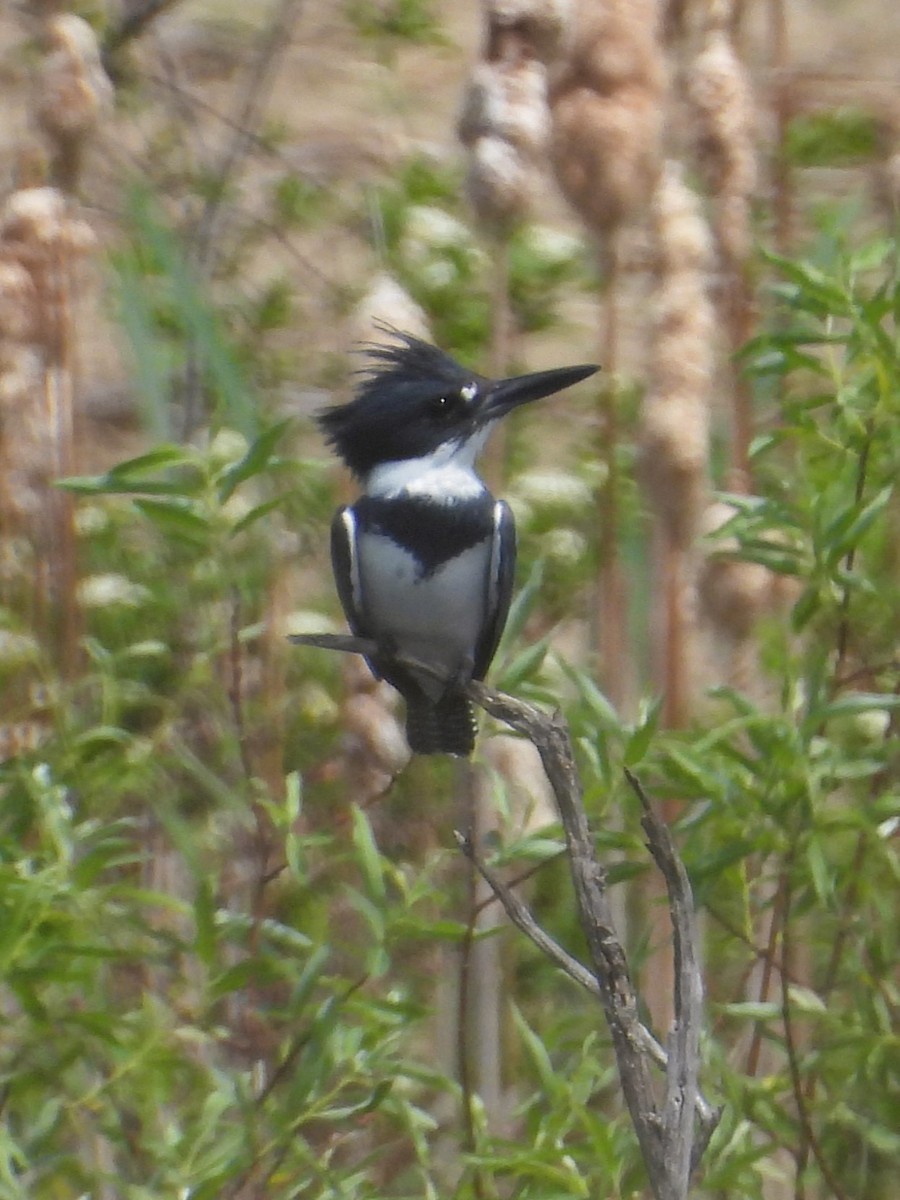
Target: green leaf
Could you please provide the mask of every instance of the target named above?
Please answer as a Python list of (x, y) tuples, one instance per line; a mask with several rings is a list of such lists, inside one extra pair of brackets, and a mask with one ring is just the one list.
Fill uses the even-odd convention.
[(210, 523), (207, 519), (196, 512), (189, 501), (174, 497), (168, 500), (134, 499), (134, 506), (152, 521), (164, 535), (174, 538), (196, 549), (209, 548), (212, 533)]
[(532, 679), (540, 670), (549, 647), (549, 638), (544, 638), (533, 645), (525, 648), (505, 666), (497, 686), (503, 691), (513, 694), (524, 681)]
[(786, 152), (791, 162), (800, 167), (841, 167), (873, 161), (878, 152), (879, 138), (876, 118), (866, 109), (845, 106), (828, 110), (805, 113), (793, 117), (788, 125), (786, 139)]
[(503, 656), (507, 647), (515, 643), (520, 638), (528, 618), (533, 611), (538, 600), (543, 580), (544, 568), (543, 561), (538, 561), (534, 566), (525, 585), (513, 599), (501, 640), (500, 655)]
[(622, 724), (617, 711), (594, 681), (586, 672), (575, 667), (559, 655), (554, 654), (554, 659), (566, 676), (576, 687), (580, 697), (585, 703), (601, 727), (608, 730), (618, 730)]
[(827, 1014), (828, 1010), (827, 1005), (820, 996), (811, 989), (797, 984), (788, 984), (788, 996), (791, 1008), (806, 1015), (819, 1016)]
[(894, 486), (892, 482), (880, 490), (875, 497), (860, 509), (855, 505), (832, 521), (823, 533), (823, 542), (828, 548), (828, 561), (833, 565), (846, 556), (849, 551), (855, 548), (872, 525), (885, 510), (894, 492)]
[(304, 842), (299, 832), (299, 827), (303, 803), (303, 780), (299, 771), (292, 771), (285, 776), (285, 786), (284, 841), (285, 855), (290, 872), (298, 881), (306, 876), (306, 866)]
[(823, 846), (818, 838), (813, 838), (807, 846), (806, 859), (810, 869), (810, 876), (819, 903), (827, 907), (834, 899), (834, 890), (833, 871), (826, 858)]
[(657, 730), (659, 717), (661, 709), (661, 700), (658, 699), (646, 706), (642, 722), (633, 730), (626, 742), (623, 759), (624, 765), (630, 768), (640, 763), (644, 757)]
[(237, 536), (259, 520), (265, 517), (286, 503), (289, 498), (288, 494), (282, 494), (256, 506), (246, 513), (232, 526), (229, 532), (230, 536)]
[(559, 1092), (560, 1078), (554, 1067), (544, 1043), (526, 1022), (517, 1005), (513, 1005), (512, 1012), (515, 1025), (530, 1060), (547, 1095), (552, 1096)]
[(718, 1010), (725, 1015), (742, 1019), (756, 1021), (763, 1021), (780, 1019), (781, 1013), (780, 1006), (774, 1002), (750, 1001), (743, 1001), (722, 1004), (718, 1006)]
[(358, 806), (353, 806), (351, 811), (353, 834), (353, 841), (358, 853), (358, 860), (366, 880), (369, 894), (379, 901), (384, 901), (386, 894), (386, 888), (381, 856), (371, 825), (365, 812)]
[(219, 482), (219, 498), (223, 504), (242, 482), (264, 471), (271, 461), (276, 447), (293, 423), (293, 419), (289, 418), (269, 426), (253, 442), (243, 457), (224, 472)]
[(814, 724), (836, 717), (874, 712), (895, 711), (900, 709), (900, 696), (895, 694), (858, 692), (847, 692), (819, 707), (811, 714), (809, 720)]

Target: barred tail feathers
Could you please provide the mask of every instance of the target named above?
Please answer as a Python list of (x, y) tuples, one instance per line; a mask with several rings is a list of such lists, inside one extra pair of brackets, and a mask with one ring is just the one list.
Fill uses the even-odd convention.
[(475, 712), (468, 698), (460, 693), (450, 693), (435, 701), (421, 697), (407, 698), (406, 732), (410, 750), (418, 755), (446, 754), (469, 756), (474, 748), (476, 725)]

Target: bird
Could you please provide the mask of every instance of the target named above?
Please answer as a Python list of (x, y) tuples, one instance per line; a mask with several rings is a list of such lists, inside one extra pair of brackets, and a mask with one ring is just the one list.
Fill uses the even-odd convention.
[(406, 701), (406, 737), (412, 754), (469, 756), (474, 749), (476, 722), (466, 685), (484, 678), (497, 649), (510, 609), (516, 557), (516, 534), (513, 514), (507, 502), (495, 499), (476, 471), (476, 461), (495, 425), (515, 409), (584, 380), (599, 368), (593, 364), (564, 367), (498, 380), (476, 374), (436, 346), (408, 333), (388, 328), (391, 340), (368, 345), (370, 361), (351, 400), (319, 411), (315, 417), (326, 441), (360, 486), (359, 499), (337, 510), (331, 525), (331, 558), (338, 596), (352, 634), (374, 648), (365, 658), (374, 676), (391, 684)]

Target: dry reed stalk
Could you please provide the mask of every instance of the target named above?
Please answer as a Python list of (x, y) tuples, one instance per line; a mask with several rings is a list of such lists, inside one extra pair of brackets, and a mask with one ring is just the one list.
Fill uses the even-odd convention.
[[(700, 51), (690, 65), (688, 89), (698, 165), (713, 203), (713, 215), (732, 354), (736, 354), (753, 333), (755, 315), (748, 265), (752, 238), (751, 205), (757, 182), (755, 105), (749, 78), (732, 42), (733, 5), (726, 0), (710, 0)], [(731, 375), (732, 407), (732, 477), (729, 481), (732, 490), (747, 491), (750, 486), (750, 449), (753, 433), (752, 398), (749, 387), (732, 360)]]
[(772, 85), (769, 101), (775, 125), (775, 142), (772, 163), (772, 204), (775, 221), (775, 243), (780, 254), (788, 255), (793, 239), (794, 198), (792, 176), (787, 151), (787, 133), (795, 108), (795, 99), (790, 72), (790, 51), (788, 13), (784, 0), (768, 0), (769, 65)]
[(74, 670), (77, 642), (74, 540), (71, 496), (52, 487), (53, 481), (74, 471), (74, 333), (71, 300), (73, 263), (96, 244), (91, 228), (73, 213), (61, 191), (48, 187), (21, 190), (12, 194), (0, 212), (0, 394), (0, 458), (3, 480), (1, 538), (18, 546), (24, 556), (23, 571), (32, 571), (31, 601), (34, 628), (48, 645), (55, 645), (64, 675)]
[(644, 218), (660, 169), (666, 71), (657, 35), (658, 14), (655, 0), (580, 0), (563, 55), (552, 67), (549, 99), (551, 112), (551, 159), (559, 186), (592, 234), (606, 275), (605, 320), (599, 355), (609, 383), (601, 397), (599, 438), (607, 474), (598, 499), (598, 521), (601, 532), (601, 564), (598, 576), (594, 640), (600, 655), (602, 681), (614, 703), (621, 705), (628, 695), (627, 606), (625, 579), (617, 548), (620, 481), (617, 468), (620, 433), (617, 407), (618, 301), (620, 286), (620, 240), (624, 229)]

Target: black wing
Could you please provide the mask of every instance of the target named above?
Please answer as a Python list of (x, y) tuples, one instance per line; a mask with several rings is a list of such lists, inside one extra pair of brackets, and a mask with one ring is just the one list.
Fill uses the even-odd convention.
[(492, 545), (487, 584), (486, 621), (475, 650), (472, 677), (477, 680), (482, 680), (490, 666), (503, 632), (509, 611), (512, 596), (516, 561), (516, 532), (512, 511), (504, 501), (497, 501), (493, 509), (493, 522)]

